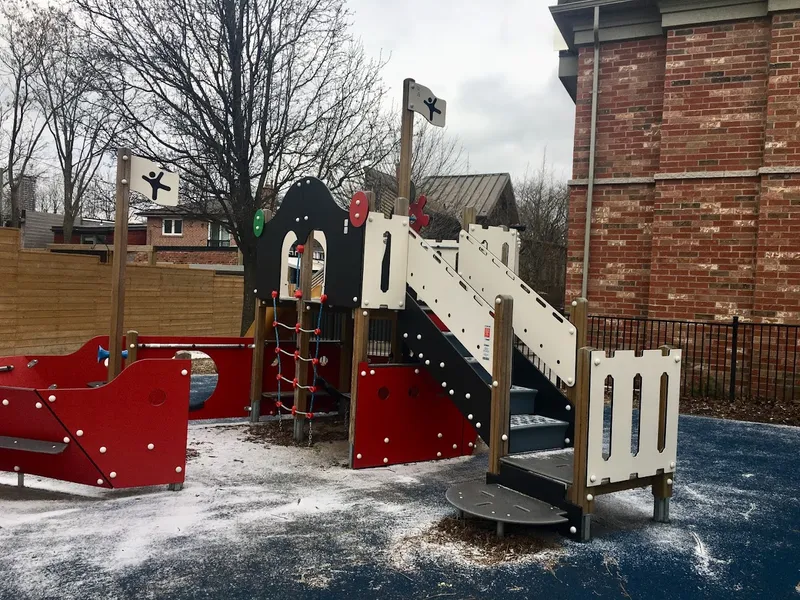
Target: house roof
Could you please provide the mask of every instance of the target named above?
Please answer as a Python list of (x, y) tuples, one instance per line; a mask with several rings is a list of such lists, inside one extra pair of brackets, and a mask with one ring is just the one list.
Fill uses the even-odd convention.
[[(427, 178), (424, 183), (424, 192), (429, 201), (439, 210), (448, 212), (452, 214), (460, 215), (464, 208), (474, 207), (478, 217), (485, 217), (490, 214), (502, 196), (504, 190), (510, 183), (510, 175), (506, 173), (490, 173), (486, 174), (444, 176), (436, 176)], [(513, 198), (513, 188), (511, 192)]]
[[(73, 232), (75, 234), (106, 232), (112, 232), (116, 229), (114, 223), (103, 223), (101, 224), (93, 224), (73, 225)], [(128, 231), (146, 230), (148, 225), (141, 223), (128, 223)], [(63, 225), (51, 226), (51, 230), (56, 233), (59, 233), (63, 232)]]

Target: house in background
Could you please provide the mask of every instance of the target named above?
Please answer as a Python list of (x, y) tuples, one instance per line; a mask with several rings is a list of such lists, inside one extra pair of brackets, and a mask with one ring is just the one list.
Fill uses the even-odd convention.
[[(51, 227), (52, 242), (45, 247), (51, 252), (73, 254), (85, 254), (99, 257), (101, 263), (109, 262), (113, 252), (115, 227), (115, 223), (111, 221), (78, 217), (73, 228), (72, 235), (69, 240), (64, 240), (63, 217), (59, 215), (60, 223)], [(128, 262), (146, 262), (150, 254), (150, 248), (146, 246), (146, 226), (142, 223), (128, 223)]]
[(238, 248), (232, 235), (222, 226), (189, 214), (179, 207), (171, 208), (165, 207), (149, 210), (140, 211), (137, 215), (146, 219), (146, 244), (152, 247), (157, 262), (167, 262), (177, 264), (206, 265), (221, 265), (236, 266), (240, 264)]

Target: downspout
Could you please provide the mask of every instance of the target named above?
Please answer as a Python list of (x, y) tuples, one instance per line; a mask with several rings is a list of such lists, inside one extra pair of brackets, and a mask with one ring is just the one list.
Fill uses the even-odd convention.
[(594, 9), (594, 23), (593, 28), (594, 42), (591, 125), (590, 138), (588, 179), (584, 241), (583, 268), (581, 297), (587, 298), (588, 286), (588, 278), (590, 254), (590, 232), (592, 217), (592, 205), (595, 169), (596, 129), (597, 121), (600, 53), (599, 36), (599, 24), (600, 8), (598, 4)]

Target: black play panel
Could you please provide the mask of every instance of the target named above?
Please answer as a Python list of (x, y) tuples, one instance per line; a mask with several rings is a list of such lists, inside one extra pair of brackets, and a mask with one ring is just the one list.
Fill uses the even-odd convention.
[[(416, 302), (410, 294), (406, 294), (406, 309), (398, 312), (398, 326), (403, 338), (403, 342), (414, 354), (414, 360), (418, 360), (418, 356), (421, 351), (425, 357), (421, 361), (424, 367), (424, 360), (430, 360), (430, 365), (425, 367), (438, 382), (446, 382), (446, 390), (454, 389), (451, 399), (463, 415), (473, 414), (472, 424), (482, 424), (477, 430), (480, 437), (489, 445), (490, 437), (491, 389), (476, 370), (472, 368), (458, 350)], [(444, 368), (440, 367), (441, 362), (445, 364)]]
[(282, 277), (287, 275), (281, 271), (283, 241), (289, 231), (295, 232), (299, 244), (303, 244), (311, 231), (322, 231), (326, 236), (325, 277), (325, 291), (329, 305), (350, 308), (360, 306), (363, 263), (364, 227), (354, 227), (350, 221), (348, 212), (337, 205), (330, 192), (321, 180), (308, 176), (295, 182), (284, 197), (275, 216), (265, 224), (263, 234), (257, 239), (257, 297), (271, 302), (272, 290), (279, 290)]

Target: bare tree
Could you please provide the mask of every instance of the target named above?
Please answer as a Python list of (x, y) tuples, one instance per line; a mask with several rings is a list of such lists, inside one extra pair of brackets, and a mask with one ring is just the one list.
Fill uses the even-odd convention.
[(87, 33), (78, 28), (69, 10), (54, 10), (51, 19), (51, 41), (45, 48), (37, 83), (37, 96), (44, 113), (49, 115), (48, 127), (52, 136), (61, 171), (63, 186), (62, 206), (64, 217), (63, 223), (65, 239), (70, 239), (76, 217), (80, 214), (83, 199), (102, 162), (119, 122), (111, 104), (101, 92), (101, 86), (107, 83), (107, 65), (91, 46)]
[(81, 216), (94, 219), (113, 221), (115, 217), (115, 185), (113, 181), (109, 181), (96, 175), (87, 185), (83, 195), (83, 199), (81, 205)]
[(48, 178), (37, 187), (37, 192), (35, 202), (35, 210), (42, 212), (57, 214), (62, 205), (63, 195), (63, 183), (60, 176)]
[(520, 277), (556, 306), (561, 306), (564, 300), (566, 268), (566, 251), (569, 191), (566, 182), (556, 178), (545, 157), (537, 171), (532, 173), (526, 173), (523, 179), (515, 182), (515, 191), (521, 224), (526, 228), (521, 234), (520, 265)]
[(4, 179), (9, 185), (10, 223), (13, 228), (21, 225), (20, 187), (34, 160), (47, 124), (47, 115), (40, 111), (35, 95), (35, 82), (41, 71), (43, 52), (50, 40), (50, 10), (36, 8), (23, 0), (9, 0), (0, 6), (0, 59), (1, 101), (7, 114), (7, 127), (2, 130), (6, 163)]
[[(351, 35), (344, 0), (136, 0), (77, 0), (92, 34), (116, 68), (111, 87), (119, 111), (135, 127), (125, 139), (138, 152), (180, 168), (182, 199), (186, 212), (221, 224), (230, 231), (243, 254), (245, 294), (242, 309), (242, 332), (253, 319), (256, 246), (252, 223), (257, 208), (275, 208), (280, 193), (299, 177), (312, 175), (323, 179), (333, 191), (361, 176), (363, 165), (377, 164), (391, 151), (390, 125), (380, 107), (385, 90), (379, 76), (383, 62), (368, 60), (361, 45)], [(129, 86), (124, 93), (118, 91), (124, 81)]]

